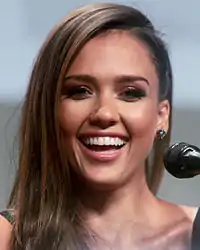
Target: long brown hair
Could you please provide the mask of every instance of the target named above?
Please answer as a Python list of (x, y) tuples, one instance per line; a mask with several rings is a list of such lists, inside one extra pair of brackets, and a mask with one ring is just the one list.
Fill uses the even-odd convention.
[[(16, 250), (63, 249), (84, 249), (84, 236), (80, 221), (74, 216), (73, 205), (74, 200), (72, 179), (69, 166), (64, 154), (61, 132), (58, 121), (58, 111), (61, 88), (64, 76), (79, 52), (86, 43), (98, 34), (112, 30), (125, 30), (136, 36), (147, 45), (152, 56), (152, 61), (155, 65), (160, 83), (159, 100), (168, 99), (172, 107), (172, 75), (169, 57), (164, 43), (147, 17), (134, 8), (122, 5), (101, 3), (89, 5), (72, 12), (59, 24), (50, 33), (40, 51), (34, 65), (27, 92), (22, 109), (19, 139), (19, 166), (9, 205), (16, 210), (16, 221), (14, 226), (11, 249)], [(152, 192), (156, 192), (159, 185), (163, 170), (162, 156), (164, 148), (168, 146), (170, 138), (171, 120), (170, 115), (170, 128), (168, 134), (163, 141), (155, 142), (153, 153), (153, 160), (150, 166), (147, 160), (147, 181)]]

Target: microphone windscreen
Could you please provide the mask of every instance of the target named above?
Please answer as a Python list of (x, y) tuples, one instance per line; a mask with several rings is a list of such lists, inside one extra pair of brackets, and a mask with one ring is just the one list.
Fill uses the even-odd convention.
[(177, 178), (191, 178), (195, 176), (196, 175), (190, 172), (185, 168), (185, 164), (184, 155), (183, 153), (188, 146), (190, 146), (190, 145), (184, 142), (179, 142), (181, 143), (176, 143), (172, 145), (172, 146), (168, 148), (164, 155), (164, 159), (163, 159), (166, 170), (172, 175)]

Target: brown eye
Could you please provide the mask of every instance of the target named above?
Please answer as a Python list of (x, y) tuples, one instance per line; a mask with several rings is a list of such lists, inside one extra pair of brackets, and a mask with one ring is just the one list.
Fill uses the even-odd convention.
[(140, 99), (146, 96), (146, 94), (144, 90), (137, 88), (133, 87), (129, 86), (131, 87), (126, 87), (120, 94), (119, 96), (121, 97), (119, 98), (125, 101), (134, 101), (138, 99)]
[(74, 100), (82, 100), (87, 98), (91, 96), (92, 94), (92, 90), (85, 86), (73, 86), (71, 87), (70, 87), (64, 91), (63, 92), (63, 96), (65, 96), (65, 98), (70, 98)]

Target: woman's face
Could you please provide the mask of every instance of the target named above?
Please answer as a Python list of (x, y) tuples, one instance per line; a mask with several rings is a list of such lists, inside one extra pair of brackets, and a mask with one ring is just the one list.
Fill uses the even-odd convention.
[(62, 89), (62, 95), (59, 112), (60, 123), (64, 136), (67, 157), (70, 165), (85, 181), (94, 185), (113, 186), (121, 185), (134, 178), (136, 172), (142, 170), (145, 160), (151, 149), (158, 129), (167, 129), (168, 124), (169, 106), (167, 100), (158, 104), (158, 99), (159, 83), (154, 64), (152, 62), (149, 51), (142, 42), (125, 32), (114, 32), (109, 34), (99, 36), (88, 42), (83, 48), (72, 65), (66, 76)]

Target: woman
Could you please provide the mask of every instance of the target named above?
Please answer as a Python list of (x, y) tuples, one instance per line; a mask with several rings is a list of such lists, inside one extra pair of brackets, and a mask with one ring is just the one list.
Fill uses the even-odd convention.
[(164, 150), (169, 145), (171, 126), (172, 92), (172, 72), (167, 50), (163, 42), (147, 17), (137, 10), (127, 6), (103, 3), (90, 5), (77, 10), (64, 19), (50, 34), (39, 53), (34, 66), (22, 111), (20, 131), (20, 144), (19, 167), (9, 206), (14, 214), (6, 212), (15, 221), (12, 225), (2, 216), (0, 222), (1, 233), (0, 237), (1, 249), (28, 249), (32, 250), (51, 249), (113, 249), (117, 250), (138, 249), (179, 249), (184, 250), (190, 248), (192, 228), (197, 209), (172, 204), (161, 200), (155, 196), (163, 171), (162, 160)]

